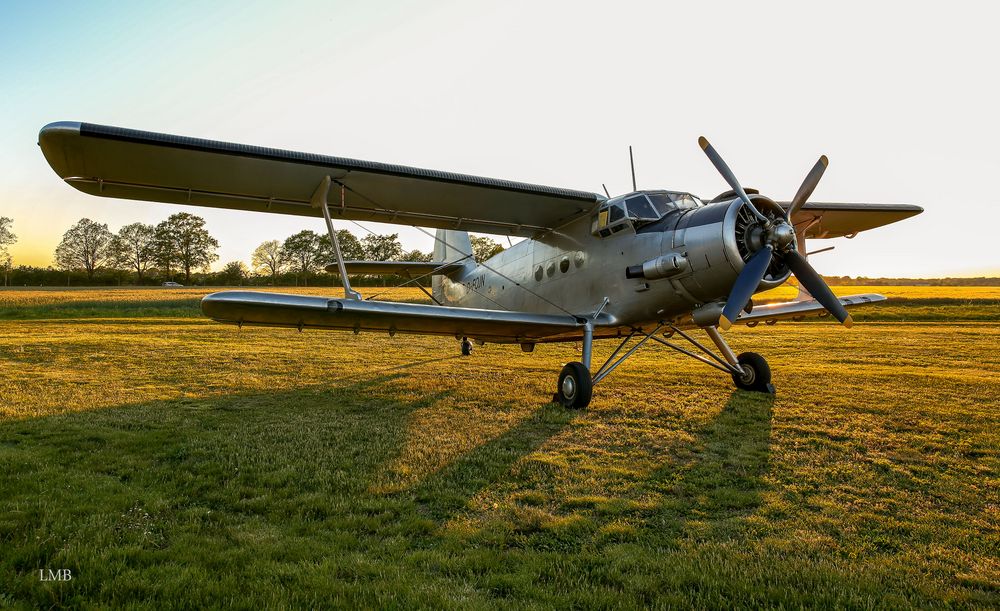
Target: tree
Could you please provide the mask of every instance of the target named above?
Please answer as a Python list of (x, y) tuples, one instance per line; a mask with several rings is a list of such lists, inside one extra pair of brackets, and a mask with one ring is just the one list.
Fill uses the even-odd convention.
[(86, 272), (88, 281), (92, 281), (96, 269), (111, 261), (111, 253), (109, 247), (113, 237), (106, 224), (96, 223), (87, 218), (83, 218), (65, 233), (55, 252), (55, 259), (58, 266), (65, 271), (70, 271), (82, 269)]
[[(338, 241), (345, 261), (350, 260), (363, 260), (365, 256), (361, 243), (351, 232), (345, 229), (341, 229), (336, 232)], [(328, 234), (320, 237), (320, 243), (321, 259), (328, 264), (336, 263), (336, 257), (332, 242)]]
[(474, 257), (477, 262), (483, 262), (505, 250), (501, 244), (488, 237), (482, 236), (471, 236), (470, 238)]
[(277, 240), (270, 240), (262, 243), (253, 251), (252, 256), (251, 263), (254, 269), (259, 273), (268, 273), (271, 278), (271, 285), (275, 283), (277, 275), (287, 266), (288, 262), (281, 243)]
[(287, 238), (282, 245), (282, 250), (290, 262), (295, 273), (303, 275), (304, 282), (308, 275), (314, 271), (320, 262), (321, 254), (321, 237), (311, 230), (304, 230)]
[(398, 234), (370, 234), (362, 239), (361, 243), (366, 259), (373, 261), (399, 261), (403, 255), (403, 249), (398, 239)]
[(117, 265), (130, 269), (137, 274), (137, 281), (141, 284), (145, 273), (153, 263), (155, 257), (156, 235), (156, 230), (154, 226), (140, 223), (134, 223), (121, 227), (110, 243), (110, 251)]
[(173, 280), (173, 271), (177, 265), (176, 250), (174, 246), (175, 240), (173, 227), (169, 225), (166, 221), (164, 221), (155, 226), (152, 248), (153, 259), (156, 264), (165, 274), (171, 280)]
[(176, 263), (185, 272), (185, 283), (190, 284), (192, 269), (204, 269), (219, 258), (215, 251), (219, 246), (219, 242), (204, 229), (205, 222), (203, 218), (187, 213), (176, 213), (156, 227), (156, 249), (158, 261), (165, 264), (168, 274), (172, 264)]
[(8, 285), (8, 281), (12, 260), (7, 247), (11, 244), (15, 243), (17, 239), (10, 228), (13, 222), (9, 217), (0, 217), (0, 265), (3, 266), (5, 273), (4, 286)]
[(425, 253), (419, 250), (413, 250), (404, 254), (401, 259), (402, 261), (421, 262), (429, 262), (433, 260), (433, 253)]
[(248, 270), (245, 264), (241, 261), (235, 260), (225, 264), (222, 271), (222, 276), (227, 284), (237, 284), (242, 286), (243, 281), (248, 277)]
[(11, 244), (15, 243), (17, 239), (15, 234), (10, 230), (13, 222), (11, 218), (7, 217), (0, 217), (0, 256), (4, 256), (8, 255), (7, 247)]

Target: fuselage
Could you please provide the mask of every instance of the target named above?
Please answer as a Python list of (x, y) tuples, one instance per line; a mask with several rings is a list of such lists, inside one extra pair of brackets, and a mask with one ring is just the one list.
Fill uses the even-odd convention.
[[(641, 327), (660, 321), (679, 321), (701, 307), (724, 299), (750, 251), (739, 246), (742, 201), (733, 198), (706, 204), (686, 193), (656, 191), (632, 193), (608, 200), (586, 217), (578, 218), (546, 234), (515, 244), (482, 264), (469, 267), (464, 273), (442, 280), (444, 304), (465, 307), (590, 316), (601, 309), (604, 326)], [(760, 290), (777, 286), (788, 277), (778, 270), (761, 284)]]

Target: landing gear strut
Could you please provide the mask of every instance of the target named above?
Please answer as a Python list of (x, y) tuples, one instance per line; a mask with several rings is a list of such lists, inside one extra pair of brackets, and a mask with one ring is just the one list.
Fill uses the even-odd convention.
[[(636, 328), (622, 341), (600, 368), (591, 375), (590, 370), (590, 358), (592, 350), (593, 326), (588, 322), (584, 329), (583, 362), (572, 362), (567, 364), (560, 374), (554, 401), (570, 408), (582, 408), (587, 406), (592, 396), (593, 387), (599, 383), (615, 369), (650, 340), (654, 341), (731, 375), (736, 386), (743, 390), (774, 394), (774, 387), (771, 383), (771, 372), (766, 360), (758, 354), (749, 351), (736, 356), (715, 327), (702, 327), (722, 356), (716, 354), (706, 346), (677, 327), (663, 322), (649, 333)], [(685, 340), (702, 352), (707, 357), (669, 341), (675, 335)], [(638, 335), (643, 337), (620, 357), (618, 355), (633, 337)], [(658, 334), (665, 326), (670, 330), (662, 337)]]
[(556, 391), (553, 400), (567, 408), (578, 409), (584, 408), (590, 403), (594, 383), (590, 371), (593, 337), (593, 323), (589, 321), (584, 324), (584, 331), (582, 355), (582, 362), (571, 362), (565, 365), (560, 374)]

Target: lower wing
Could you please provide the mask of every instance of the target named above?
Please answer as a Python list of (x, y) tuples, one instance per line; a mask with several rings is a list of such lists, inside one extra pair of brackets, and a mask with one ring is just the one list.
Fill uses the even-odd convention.
[(577, 337), (582, 335), (585, 321), (569, 315), (540, 314), (377, 301), (371, 301), (248, 291), (226, 291), (205, 296), (202, 301), (202, 310), (205, 315), (219, 322), (242, 325), (334, 329), (361, 331), (381, 331), (390, 333), (435, 334), (514, 343), (553, 339), (563, 335)]
[[(463, 262), (422, 262), (400, 261), (344, 261), (347, 274), (388, 275), (419, 276), (435, 274), (446, 275), (463, 267)], [(331, 264), (325, 268), (327, 272), (338, 274), (339, 270), (338, 264)]]
[[(779, 320), (800, 320), (807, 317), (820, 317), (829, 315), (826, 309), (814, 299), (805, 299), (790, 302), (763, 304), (754, 306), (751, 313), (743, 312), (737, 319), (735, 324), (743, 323), (754, 327), (762, 321), (770, 325)], [(839, 298), (840, 302), (848, 309), (859, 306), (884, 301), (886, 297), (879, 294), (858, 294)]]

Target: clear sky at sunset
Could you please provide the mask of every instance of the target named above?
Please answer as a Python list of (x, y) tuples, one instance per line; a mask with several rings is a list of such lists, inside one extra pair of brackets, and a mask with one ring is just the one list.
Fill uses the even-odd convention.
[[(135, 221), (155, 223), (182, 209), (202, 215), (221, 244), (219, 264), (248, 257), (257, 244), (308, 228), (323, 231), (321, 220), (87, 197), (61, 182), (36, 147), (38, 129), (58, 119), (88, 122), (401, 164), (595, 191), (605, 182), (613, 194), (630, 190), (627, 146), (634, 145), (639, 187), (682, 189), (710, 198), (727, 188), (697, 145), (697, 136), (707, 135), (743, 182), (777, 199), (789, 199), (819, 155), (826, 153), (831, 164), (813, 200), (919, 204), (926, 212), (913, 219), (847, 240), (817, 241), (812, 247), (837, 246), (812, 260), (819, 271), (830, 275), (925, 276), (1000, 274), (1000, 188), (1000, 121), (997, 117), (998, 12), (991, 3), (551, 2), (6, 2), (0, 3), (0, 216), (12, 217), (19, 241), (11, 250), (15, 264), (49, 265), (62, 232), (83, 216), (117, 227)], [(412, 228), (368, 224), (374, 232), (399, 232), (405, 247), (432, 250), (431, 239)]]

